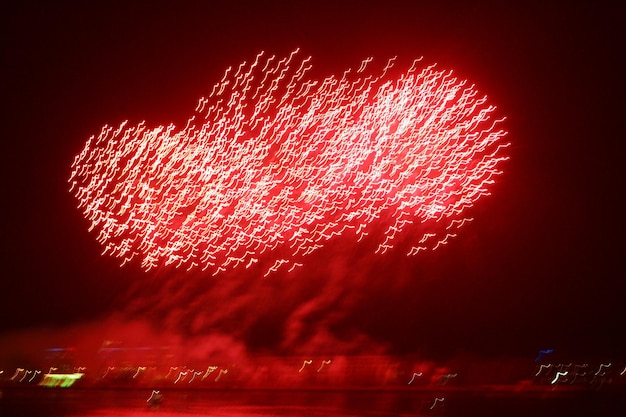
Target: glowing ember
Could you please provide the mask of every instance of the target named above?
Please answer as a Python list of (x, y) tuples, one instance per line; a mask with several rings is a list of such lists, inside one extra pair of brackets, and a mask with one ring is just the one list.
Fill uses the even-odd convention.
[(280, 268), (289, 270), (303, 265), (304, 258), (338, 236), (353, 236), (355, 244), (367, 235), (377, 243), (376, 253), (384, 253), (402, 240), (410, 255), (445, 244), (468, 219), (463, 213), (485, 194), (500, 172), (496, 166), (507, 157), (502, 156), (504, 131), (495, 129), (499, 121), (492, 118), (494, 109), (471, 85), (431, 66), (418, 69), (418, 61), (396, 79), (388, 75), (396, 59), (389, 60), (376, 76), (369, 73), (372, 59), (364, 60), (357, 71), (346, 71), (341, 78), (330, 76), (321, 81), (309, 80), (310, 58), (296, 60), (296, 50), (283, 59), (258, 55), (254, 61), (229, 68), (208, 97), (200, 100), (192, 118), (181, 131), (174, 126), (149, 128), (142, 123), (128, 128), (126, 121), (117, 128), (105, 126), (97, 137), (92, 136), (73, 162), (69, 188), (104, 249), (103, 253), (119, 257), (122, 265), (137, 257), (146, 271), (165, 264), (187, 269), (200, 268), (217, 273), (239, 267), (249, 267), (261, 260), (271, 260), (267, 274)]

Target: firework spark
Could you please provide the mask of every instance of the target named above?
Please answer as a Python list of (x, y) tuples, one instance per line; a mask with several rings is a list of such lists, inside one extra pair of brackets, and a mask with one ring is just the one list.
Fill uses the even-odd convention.
[(228, 69), (206, 98), (200, 99), (193, 115), (182, 130), (172, 125), (149, 128), (145, 124), (105, 126), (97, 137), (92, 135), (73, 163), (69, 187), (105, 254), (119, 258), (121, 265), (137, 258), (145, 270), (169, 264), (179, 268), (209, 270), (214, 274), (269, 261), (266, 275), (281, 269), (290, 271), (305, 264), (305, 258), (339, 236), (375, 241), (375, 253), (384, 253), (405, 240), (408, 256), (445, 245), (468, 220), (464, 212), (486, 194), (500, 172), (498, 165), (507, 158), (503, 153), (505, 132), (497, 128), (499, 121), (493, 118), (494, 107), (467, 82), (415, 60), (408, 70), (392, 78), (395, 58), (375, 72), (372, 58), (363, 61), (357, 71), (345, 71), (341, 77), (330, 76), (320, 81), (308, 78), (311, 58), (300, 59), (297, 50), (282, 59), (261, 53), (251, 62)]

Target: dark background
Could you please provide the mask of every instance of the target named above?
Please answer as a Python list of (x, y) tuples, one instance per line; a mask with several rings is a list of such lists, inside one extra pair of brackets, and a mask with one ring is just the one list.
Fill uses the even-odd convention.
[[(168, 330), (188, 334), (231, 331), (250, 349), (282, 350), (312, 341), (321, 332), (334, 342), (367, 339), (391, 352), (445, 355), (466, 351), (484, 355), (535, 355), (539, 349), (553, 348), (576, 357), (615, 358), (626, 353), (624, 293), (624, 83), (625, 7), (609, 3), (547, 5), (542, 2), (357, 1), (273, 2), (26, 2), (1, 8), (2, 196), (2, 289), (0, 293), (0, 332), (97, 321), (113, 312), (167, 322)], [(196, 274), (147, 274), (132, 266), (120, 269), (116, 260), (103, 256), (67, 189), (71, 163), (87, 139), (105, 124), (146, 121), (149, 126), (171, 123), (184, 124), (198, 101), (221, 76), (226, 67), (253, 58), (261, 49), (270, 54), (286, 54), (297, 47), (312, 57), (316, 75), (339, 73), (370, 56), (383, 60), (397, 55), (408, 61), (419, 56), (472, 81), (506, 117), (510, 158), (491, 196), (478, 202), (473, 223), (442, 251), (405, 260), (350, 253), (348, 265), (338, 250), (330, 267), (305, 267), (295, 281), (278, 277), (274, 283), (234, 274), (217, 283)], [(215, 309), (231, 311), (229, 326), (212, 313)], [(173, 294), (168, 306), (152, 306), (166, 294)], [(187, 290), (173, 289), (170, 281), (184, 282)], [(212, 317), (192, 326), (188, 322), (203, 315)], [(153, 282), (145, 292), (137, 288)], [(225, 307), (237, 300), (238, 308)]]

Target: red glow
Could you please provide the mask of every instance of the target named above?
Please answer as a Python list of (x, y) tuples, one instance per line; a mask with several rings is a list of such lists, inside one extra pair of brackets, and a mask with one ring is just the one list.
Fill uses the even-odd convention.
[(494, 108), (471, 85), (431, 66), (419, 69), (419, 60), (397, 78), (389, 77), (396, 58), (388, 61), (379, 76), (369, 72), (373, 59), (364, 60), (357, 71), (345, 71), (341, 78), (330, 76), (321, 81), (309, 80), (310, 58), (298, 59), (296, 51), (283, 58), (257, 56), (253, 62), (229, 68), (208, 97), (200, 100), (194, 114), (182, 130), (172, 125), (149, 128), (143, 123), (133, 126), (104, 127), (99, 135), (91, 137), (73, 162), (69, 188), (106, 254), (119, 258), (122, 265), (137, 258), (146, 271), (165, 264), (188, 269), (199, 268), (217, 273), (237, 268), (249, 268), (261, 259), (270, 260), (266, 275), (283, 268), (288, 272), (305, 264), (305, 258), (338, 236), (354, 236), (355, 244), (367, 236), (377, 242), (376, 253), (385, 253), (402, 240), (410, 241), (408, 256), (445, 245), (469, 219), (463, 214), (481, 197), (489, 194), (489, 187), (500, 173), (505, 132), (496, 128), (500, 120), (492, 119)]

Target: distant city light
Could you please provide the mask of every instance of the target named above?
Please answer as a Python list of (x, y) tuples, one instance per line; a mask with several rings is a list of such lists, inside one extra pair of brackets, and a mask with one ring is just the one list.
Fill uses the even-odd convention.
[(79, 380), (85, 375), (82, 373), (58, 374), (44, 374), (43, 379), (39, 383), (40, 386), (49, 387), (55, 387), (68, 388), (75, 384)]

